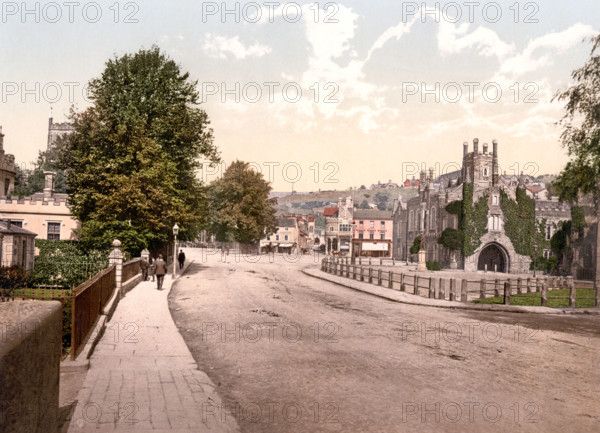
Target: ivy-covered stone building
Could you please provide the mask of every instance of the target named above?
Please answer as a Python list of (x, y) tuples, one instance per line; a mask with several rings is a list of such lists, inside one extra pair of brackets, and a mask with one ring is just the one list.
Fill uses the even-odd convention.
[(394, 209), (394, 256), (399, 259), (416, 261), (416, 255), (410, 253), (422, 248), (426, 250), (426, 261), (437, 261), (447, 268), (457, 267), (469, 271), (484, 270), (511, 273), (521, 273), (529, 271), (536, 246), (539, 255), (551, 246), (547, 234), (547, 221), (534, 200), (527, 196), (522, 180), (516, 184), (507, 182), (504, 176), (499, 176), (498, 151), (498, 142), (493, 140), (491, 153), (487, 142), (480, 148), (478, 139), (473, 139), (473, 151), (469, 151), (469, 144), (464, 142), (462, 167), (455, 177), (434, 178), (433, 169), (421, 173), (418, 196), (408, 200), (396, 202)]

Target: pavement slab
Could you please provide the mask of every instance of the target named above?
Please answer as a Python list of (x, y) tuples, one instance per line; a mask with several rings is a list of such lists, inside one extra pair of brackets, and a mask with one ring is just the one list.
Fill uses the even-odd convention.
[(174, 323), (169, 310), (167, 298), (173, 284), (173, 279), (170, 275), (165, 277), (163, 290), (158, 291), (154, 281), (141, 282), (121, 299), (90, 359), (90, 366), (78, 395), (76, 406), (68, 429), (68, 433), (87, 432), (238, 432), (239, 428), (232, 417), (224, 421), (215, 419), (218, 415), (206, 409), (220, 404), (220, 399), (207, 375), (199, 371), (196, 363)]

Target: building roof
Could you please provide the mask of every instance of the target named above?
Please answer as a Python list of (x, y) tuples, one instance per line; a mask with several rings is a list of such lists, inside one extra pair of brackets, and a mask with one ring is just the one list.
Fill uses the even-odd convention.
[(538, 185), (535, 185), (531, 186), (526, 186), (525, 188), (534, 194), (542, 191), (546, 189), (545, 186)]
[(336, 207), (325, 207), (323, 211), (323, 216), (328, 217), (334, 216), (338, 213), (339, 209)]
[(278, 220), (277, 218), (277, 223), (278, 227), (296, 227), (296, 219), (294, 218), (279, 218)]
[(392, 211), (383, 211), (376, 209), (355, 209), (353, 215), (353, 220), (392, 220)]
[(0, 220), (0, 233), (4, 235), (22, 235), (37, 236), (37, 234), (28, 230), (24, 229), (13, 224), (9, 226), (8, 221), (4, 221)]

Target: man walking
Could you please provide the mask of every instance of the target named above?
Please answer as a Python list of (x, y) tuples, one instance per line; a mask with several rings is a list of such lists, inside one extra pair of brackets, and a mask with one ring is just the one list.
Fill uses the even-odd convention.
[(159, 290), (163, 290), (162, 288), (164, 277), (167, 272), (167, 265), (165, 261), (163, 260), (162, 255), (159, 254), (158, 259), (154, 262), (155, 268), (155, 273), (157, 281), (157, 289)]
[(149, 264), (145, 257), (142, 257), (139, 263), (140, 263), (140, 266), (142, 274), (142, 279), (143, 281), (147, 281), (148, 277), (148, 272)]
[(178, 261), (181, 269), (183, 268), (184, 264), (186, 258), (184, 253), (183, 250), (180, 249), (180, 251), (178, 257)]

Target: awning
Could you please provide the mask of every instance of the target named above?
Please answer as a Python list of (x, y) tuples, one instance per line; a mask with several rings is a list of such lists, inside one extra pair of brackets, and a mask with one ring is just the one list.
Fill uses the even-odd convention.
[(280, 243), (276, 242), (266, 241), (261, 241), (261, 245), (259, 246), (264, 247), (269, 246), (270, 243), (271, 245), (272, 246), (276, 246)]
[(340, 251), (343, 250), (349, 250), (349, 245), (341, 245), (340, 247)]
[(288, 248), (293, 246), (293, 243), (281, 243), (280, 242), (279, 247)]
[(388, 243), (377, 243), (365, 242), (363, 243), (362, 244), (362, 250), (365, 251), (388, 251)]

